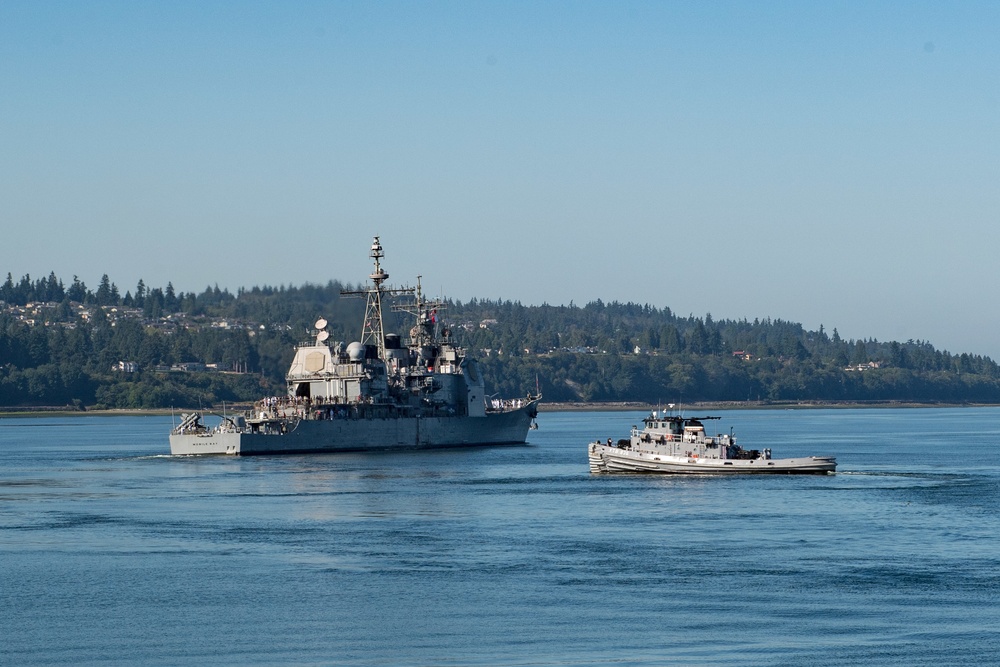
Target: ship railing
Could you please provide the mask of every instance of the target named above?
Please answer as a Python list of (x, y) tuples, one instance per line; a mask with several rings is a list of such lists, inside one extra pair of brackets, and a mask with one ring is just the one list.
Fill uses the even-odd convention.
[(492, 398), (488, 400), (486, 404), (486, 408), (488, 412), (504, 412), (518, 410), (528, 405), (532, 402), (538, 400), (538, 397), (529, 396), (525, 398), (507, 399)]

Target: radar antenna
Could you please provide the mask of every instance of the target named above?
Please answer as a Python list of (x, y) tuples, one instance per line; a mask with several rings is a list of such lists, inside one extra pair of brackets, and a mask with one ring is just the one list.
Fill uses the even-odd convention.
[(341, 291), (342, 296), (367, 296), (367, 303), (361, 337), (361, 343), (367, 345), (372, 344), (377, 346), (379, 359), (385, 360), (385, 340), (383, 320), (382, 301), (382, 296), (411, 295), (415, 291), (411, 288), (387, 288), (382, 285), (390, 276), (381, 268), (380, 261), (384, 256), (379, 236), (375, 235), (373, 241), (369, 256), (374, 260), (374, 268), (370, 278), (373, 286), (363, 290), (349, 291)]
[(415, 319), (415, 324), (410, 330), (410, 344), (416, 347), (431, 345), (437, 341), (436, 331), (438, 322), (440, 318), (439, 311), (445, 309), (446, 305), (442, 300), (434, 300), (428, 301), (424, 299), (421, 284), (422, 276), (418, 275), (415, 299), (411, 302), (406, 302), (393, 305), (392, 310), (411, 314)]
[(329, 332), (325, 330), (328, 324), (327, 319), (321, 318), (313, 325), (317, 331), (315, 344), (318, 346), (329, 338)]

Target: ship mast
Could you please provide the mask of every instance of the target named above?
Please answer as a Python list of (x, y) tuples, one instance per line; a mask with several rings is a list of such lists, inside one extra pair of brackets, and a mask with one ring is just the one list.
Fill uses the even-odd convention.
[(375, 236), (369, 253), (374, 262), (374, 270), (370, 276), (372, 287), (357, 291), (341, 291), (342, 296), (367, 296), (367, 303), (361, 337), (362, 344), (366, 345), (373, 344), (377, 346), (379, 359), (386, 359), (385, 350), (385, 340), (382, 309), (382, 296), (389, 295), (413, 294), (414, 290), (410, 288), (403, 288), (397, 289), (384, 287), (383, 283), (388, 279), (388, 274), (380, 267), (380, 261), (384, 256), (379, 237)]
[(392, 305), (392, 311), (405, 312), (413, 316), (416, 323), (410, 330), (410, 344), (415, 347), (420, 347), (434, 344), (436, 340), (437, 323), (439, 316), (438, 311), (445, 308), (445, 303), (439, 300), (425, 301), (423, 295), (421, 284), (422, 276), (418, 275), (417, 279), (416, 296), (414, 302), (407, 302)]

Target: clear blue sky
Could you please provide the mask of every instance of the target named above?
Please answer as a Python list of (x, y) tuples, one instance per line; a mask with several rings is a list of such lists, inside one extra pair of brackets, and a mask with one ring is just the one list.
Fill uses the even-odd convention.
[(51, 2), (2, 0), (0, 15), (0, 274), (79, 276), (93, 288), (106, 272), (124, 293), (141, 278), (152, 287), (172, 282), (178, 290), (365, 279), (371, 235), (381, 234), (392, 283), (412, 283), (423, 273), (425, 289), (462, 300), (478, 297), (579, 305), (595, 299), (639, 302), (714, 318), (775, 317), (838, 330), (844, 338), (923, 339), (950, 351), (1000, 356), (1000, 312), (993, 297), (1000, 268), (1000, 2), (453, 2)]

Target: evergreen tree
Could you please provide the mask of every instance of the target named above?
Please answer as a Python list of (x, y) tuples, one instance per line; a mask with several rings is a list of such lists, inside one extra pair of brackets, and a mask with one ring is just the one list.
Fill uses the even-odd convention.
[(852, 364), (857, 365), (868, 363), (869, 359), (866, 344), (861, 340), (857, 340), (855, 344), (853, 355), (851, 361)]
[(10, 304), (14, 303), (15, 288), (12, 277), (12, 273), (8, 272), (6, 280), (2, 287), (0, 287), (0, 300)]
[(79, 303), (84, 303), (87, 301), (88, 291), (85, 284), (79, 280), (78, 276), (74, 275), (73, 278), (73, 283), (67, 291), (67, 295), (71, 301)]
[[(168, 282), (165, 293), (163, 307), (165, 311), (170, 313), (177, 312), (178, 308), (178, 300), (175, 294), (173, 286), (171, 282)], [(218, 289), (217, 285), (215, 289)]]
[(98, 288), (95, 293), (95, 303), (99, 306), (107, 306), (112, 305), (113, 299), (110, 279), (107, 274), (103, 274)]
[(137, 284), (133, 299), (134, 307), (143, 309), (146, 295), (146, 287), (143, 280), (140, 278)]

